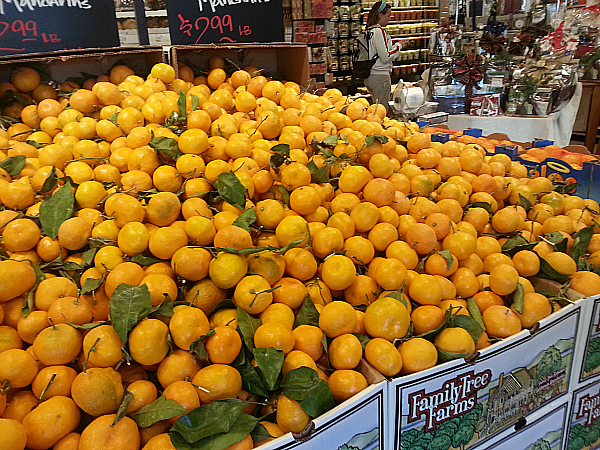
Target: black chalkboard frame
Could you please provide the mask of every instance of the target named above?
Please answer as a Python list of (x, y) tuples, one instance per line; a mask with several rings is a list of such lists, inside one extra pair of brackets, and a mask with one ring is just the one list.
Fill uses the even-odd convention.
[(31, 6), (31, 9), (22, 3), (16, 1), (0, 3), (0, 55), (7, 56), (25, 54), (43, 53), (55, 51), (66, 51), (73, 49), (120, 47), (114, 0), (62, 0), (62, 6), (58, 6), (58, 2), (49, 2), (52, 6)]
[(166, 4), (172, 45), (190, 45), (219, 43), (226, 44), (235, 44), (255, 42), (279, 42), (284, 40), (284, 32), (282, 0), (168, 0)]

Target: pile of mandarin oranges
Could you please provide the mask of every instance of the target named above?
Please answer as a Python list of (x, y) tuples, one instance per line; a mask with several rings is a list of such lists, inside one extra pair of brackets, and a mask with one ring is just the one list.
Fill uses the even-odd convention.
[(480, 145), (454, 141), (436, 143), (415, 125), (387, 118), (383, 106), (346, 98), (333, 88), (320, 96), (302, 91), (298, 84), (268, 79), (252, 66), (226, 73), (221, 58), (213, 58), (207, 76), (195, 76), (191, 68), (156, 64), (145, 79), (124, 65), (79, 86), (72, 82), (49, 86), (32, 67), (15, 69), (10, 83), (0, 83), (2, 98), (10, 91), (19, 101), (4, 107), (0, 146), (0, 437), (5, 450), (177, 449), (173, 437), (185, 414), (244, 400), (243, 414), (263, 426), (210, 449), (251, 449), (288, 432), (303, 432), (313, 417), (305, 404), (282, 393), (310, 367), (310, 383), (324, 385), (336, 405), (368, 387), (369, 369), (388, 377), (412, 374), (452, 358), (465, 357), (533, 325), (562, 306), (561, 299), (537, 293), (530, 278), (547, 273), (586, 296), (600, 293), (600, 227), (596, 226), (599, 207), (595, 201), (557, 192), (548, 178), (529, 178), (525, 167), (502, 154), (488, 154)]

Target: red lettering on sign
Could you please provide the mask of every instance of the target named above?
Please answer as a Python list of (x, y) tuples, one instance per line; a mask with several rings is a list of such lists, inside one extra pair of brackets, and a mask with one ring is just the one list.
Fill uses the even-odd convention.
[(195, 22), (195, 24), (194, 25), (197, 30), (200, 30), (198, 23), (200, 20), (204, 20), (206, 22), (204, 28), (198, 37), (195, 43), (198, 44), (200, 40), (208, 28), (210, 23), (209, 19), (206, 17), (199, 17)]
[(222, 21), (222, 25), (225, 27), (229, 27), (229, 31), (232, 32), (233, 32), (233, 28), (232, 19), (230, 15), (224, 15)]
[[(195, 45), (199, 43), (209, 28), (216, 31), (221, 35), (226, 35), (234, 32), (234, 26), (232, 17), (228, 14), (222, 16), (216, 15), (210, 18), (203, 16), (196, 18), (192, 25), (189, 20), (184, 18), (181, 14), (177, 14), (181, 22), (179, 30), (191, 37), (192, 28), (200, 32), (195, 42)], [(245, 36), (249, 35), (253, 32), (248, 25), (239, 25), (239, 36)], [(228, 36), (221, 36), (218, 41), (236, 42), (235, 40)]]
[(10, 24), (5, 22), (0, 22), (0, 25), (4, 27), (0, 33), (0, 39), (5, 33), (5, 32), (9, 30), (10, 28)]
[(23, 36), (25, 37), (26, 36), (26, 32), (23, 21), (19, 20), (15, 20), (12, 24), (11, 29), (13, 32), (17, 32), (21, 31)]
[[(21, 37), (23, 42), (36, 41), (38, 40), (38, 35), (37, 22), (31, 20), (25, 22), (21, 20), (16, 20), (11, 23), (5, 22), (0, 22), (0, 38), (6, 35), (7, 32), (17, 33)], [(61, 41), (57, 34), (41, 32), (43, 33), (40, 33), (43, 43), (56, 43)], [(0, 50), (9, 51), (24, 51), (26, 48), (0, 48)]]
[(28, 31), (32, 32), (34, 36), (37, 36), (37, 26), (36, 22), (32, 21), (27, 21), (25, 24), (25, 30)]
[(192, 26), (189, 21), (189, 20), (183, 18), (181, 14), (178, 14), (178, 18), (181, 20), (180, 31), (182, 31), (189, 36), (191, 36), (191, 32)]

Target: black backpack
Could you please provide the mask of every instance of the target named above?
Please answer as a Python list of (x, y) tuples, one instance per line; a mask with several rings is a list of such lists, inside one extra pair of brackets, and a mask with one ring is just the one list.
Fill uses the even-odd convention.
[(370, 77), (370, 72), (378, 57), (377, 53), (372, 59), (369, 56), (369, 41), (373, 34), (372, 30), (367, 29), (360, 34), (355, 40), (352, 55), (353, 78), (358, 79), (364, 79)]

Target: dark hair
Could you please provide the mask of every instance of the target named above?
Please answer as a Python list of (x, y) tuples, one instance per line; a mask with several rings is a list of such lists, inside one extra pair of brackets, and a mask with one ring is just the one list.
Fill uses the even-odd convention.
[(381, 12), (382, 13), (378, 13), (379, 9), (381, 5), (382, 1), (377, 1), (373, 6), (369, 12), (366, 25), (367, 28), (376, 25), (378, 22), (378, 18), (379, 14), (386, 14), (391, 10), (391, 6), (387, 3)]

